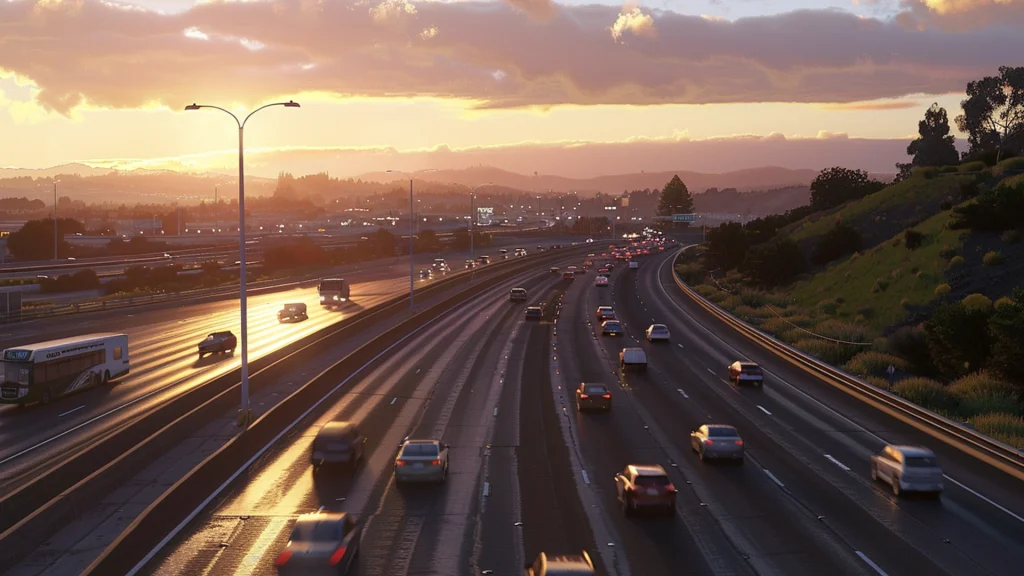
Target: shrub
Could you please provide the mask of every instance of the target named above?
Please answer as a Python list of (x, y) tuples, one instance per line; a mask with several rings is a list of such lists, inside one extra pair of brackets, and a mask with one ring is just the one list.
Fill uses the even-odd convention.
[(884, 378), (871, 376), (863, 378), (863, 380), (873, 386), (881, 390), (889, 390), (889, 385), (888, 380)]
[(946, 260), (949, 260), (955, 256), (956, 256), (956, 249), (948, 245), (944, 245), (940, 251), (939, 254), (940, 257)]
[(742, 267), (743, 271), (749, 272), (754, 281), (762, 286), (771, 287), (789, 284), (807, 269), (802, 250), (798, 244), (790, 238), (785, 239), (765, 245), (756, 246), (751, 249)]
[(859, 351), (857, 346), (846, 345), (831, 341), (818, 338), (805, 338), (796, 342), (795, 347), (810, 355), (815, 357), (824, 362), (836, 366), (841, 366), (847, 362)]
[(948, 199), (945, 199), (940, 202), (939, 209), (944, 212), (951, 210), (953, 206), (952, 201)]
[(867, 350), (859, 353), (843, 366), (846, 371), (852, 374), (863, 377), (872, 376), (882, 378), (887, 376), (887, 370), (890, 365), (894, 367), (897, 371), (906, 372), (909, 370), (909, 363), (903, 359), (886, 353), (871, 350)]
[(900, 305), (902, 309), (907, 310), (911, 307), (911, 303), (909, 299), (907, 298), (902, 298), (900, 302)]
[(864, 305), (866, 306), (861, 306), (857, 308), (856, 313), (865, 317), (866, 318), (871, 318), (874, 313), (874, 309), (870, 306)]
[(1004, 377), (1014, 382), (1024, 382), (1024, 289), (1016, 288), (1013, 293), (1011, 298), (1001, 298), (989, 320), (989, 332), (992, 339), (992, 346), (990, 362), (991, 367)]
[(764, 306), (767, 302), (767, 297), (765, 293), (761, 291), (751, 290), (742, 290), (740, 294), (740, 299), (742, 304), (750, 307), (757, 308)]
[(1001, 237), (1004, 242), (1008, 244), (1012, 244), (1016, 243), (1020, 241), (1021, 233), (1020, 229), (1012, 229), (1004, 232)]
[(1024, 185), (1019, 184), (1015, 186), (1001, 185), (994, 189), (985, 191), (979, 195), (976, 201), (967, 203), (954, 209), (956, 216), (951, 225), (954, 229), (969, 229), (973, 231), (990, 232), (1000, 232), (1019, 227), (1019, 215), (1024, 212)]
[(840, 305), (832, 299), (820, 301), (817, 305), (817, 309), (826, 315), (833, 316), (838, 312), (839, 306)]
[(836, 340), (840, 340), (848, 342), (863, 343), (869, 342), (872, 336), (869, 330), (864, 327), (834, 319), (829, 319), (815, 325), (811, 331), (815, 334)]
[(718, 289), (714, 287), (714, 291), (705, 297), (709, 300), (720, 305), (731, 296), (728, 293)]
[(963, 377), (947, 387), (947, 394), (957, 402), (957, 413), (966, 418), (972, 418), (977, 415), (993, 412), (999, 412), (1017, 414), (1021, 411), (1020, 398), (1013, 385), (998, 379), (986, 371), (979, 371)]
[(965, 260), (962, 256), (955, 256), (950, 259), (949, 264), (949, 268), (959, 267), (964, 264)]
[(791, 327), (777, 335), (779, 339), (787, 343), (794, 345), (798, 342), (805, 339), (812, 338), (814, 337), (804, 329)]
[(736, 308), (734, 312), (736, 315), (745, 319), (762, 319), (775, 317), (775, 315), (772, 311), (765, 307), (759, 307), (757, 308), (742, 304)]
[(948, 166), (943, 166), (939, 168), (939, 172), (943, 174), (950, 174), (959, 172), (959, 165), (950, 165)]
[(986, 168), (986, 164), (982, 161), (974, 161), (961, 164), (959, 167), (960, 172), (981, 172)]
[(937, 286), (934, 291), (934, 295), (939, 298), (946, 296), (951, 292), (951, 288), (948, 283), (944, 283)]
[(911, 377), (896, 382), (892, 390), (901, 397), (924, 408), (935, 411), (945, 411), (954, 409), (955, 404), (941, 384), (931, 379), (919, 377)]
[(786, 319), (775, 316), (774, 317), (766, 318), (759, 327), (763, 331), (777, 336), (793, 328), (793, 327)]
[(1020, 449), (1024, 449), (1024, 418), (1010, 413), (991, 413), (977, 416), (973, 421), (974, 428), (981, 433)]
[(983, 260), (984, 265), (989, 266), (996, 266), (1001, 265), (1004, 261), (1003, 257), (1000, 252), (993, 251), (989, 251), (984, 255)]
[(911, 229), (907, 229), (904, 233), (904, 243), (907, 248), (911, 250), (917, 249), (922, 245), (924, 238), (924, 234), (918, 231)]
[(803, 328), (806, 328), (814, 324), (814, 320), (805, 314), (798, 314), (786, 315), (784, 314), (786, 320), (793, 325)]
[(933, 364), (941, 375), (951, 378), (959, 377), (969, 372), (980, 370), (984, 365), (990, 354), (989, 312), (968, 308), (961, 302), (941, 304), (934, 309), (925, 325), (930, 356)]
[(875, 280), (872, 290), (873, 293), (878, 293), (883, 292), (887, 289), (889, 285), (889, 281), (885, 279), (880, 278)]
[(700, 284), (692, 287), (695, 292), (706, 298), (719, 291), (718, 289), (712, 286), (704, 284)]
[(1002, 297), (995, 301), (993, 307), (997, 312), (1015, 306), (1016, 304), (1012, 298), (1008, 297)]
[(992, 308), (992, 300), (980, 293), (974, 293), (965, 297), (962, 302), (967, 309), (972, 311), (987, 312)]
[(929, 375), (934, 373), (928, 346), (927, 334), (923, 326), (903, 326), (896, 330), (887, 337), (884, 349), (890, 353), (905, 359), (912, 366), (909, 371), (920, 374)]

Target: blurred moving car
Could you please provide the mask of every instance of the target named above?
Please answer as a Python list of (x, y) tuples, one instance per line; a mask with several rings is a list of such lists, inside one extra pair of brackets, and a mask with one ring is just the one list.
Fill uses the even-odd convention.
[(205, 354), (226, 353), (234, 354), (233, 353), (237, 345), (237, 339), (231, 331), (222, 331), (209, 334), (204, 340), (199, 343), (198, 348), (199, 359), (203, 358)]
[(588, 553), (584, 550), (580, 555), (556, 555), (549, 556), (542, 551), (532, 564), (525, 565), (524, 576), (591, 576), (595, 574), (593, 563)]
[(614, 310), (612, 306), (603, 305), (598, 307), (596, 313), (596, 317), (598, 321), (612, 320), (616, 318)]
[(519, 287), (515, 287), (510, 290), (509, 300), (514, 302), (517, 301), (525, 301), (528, 299), (528, 295), (526, 289)]
[(288, 303), (283, 305), (283, 308), (277, 312), (277, 317), (279, 322), (292, 321), (303, 321), (308, 319), (307, 311), (307, 307), (305, 303)]
[(568, 270), (562, 273), (562, 278), (563, 280), (567, 280), (574, 281), (575, 277), (574, 271), (570, 271)]
[(549, 272), (552, 274), (556, 274), (560, 273), (560, 271), (559, 267), (555, 266), (553, 266), (549, 268)]
[(578, 412), (582, 412), (590, 410), (610, 410), (612, 406), (612, 401), (610, 391), (604, 384), (596, 383), (581, 383), (576, 390), (576, 403)]
[(619, 356), (620, 364), (620, 369), (622, 373), (632, 370), (642, 372), (646, 372), (647, 366), (647, 360), (645, 352), (642, 348), (634, 347), (629, 348), (623, 348), (620, 352)]
[(349, 513), (322, 512), (303, 514), (297, 518), (288, 541), (283, 552), (276, 558), (274, 564), (280, 575), (347, 574), (358, 556), (362, 525)]
[(728, 367), (730, 381), (739, 386), (746, 382), (756, 386), (763, 386), (763, 372), (758, 364), (750, 362), (737, 361)]
[(358, 467), (359, 461), (364, 458), (367, 438), (361, 434), (355, 424), (345, 421), (331, 421), (322, 426), (318, 432), (312, 444), (311, 462), (315, 471), (324, 465), (347, 464), (354, 470)]
[(394, 464), (394, 475), (396, 483), (427, 481), (438, 482), (444, 482), (447, 477), (449, 462), (449, 445), (436, 440), (418, 440), (406, 438), (400, 445)]
[(525, 320), (541, 320), (543, 317), (543, 309), (538, 306), (531, 306), (526, 308), (525, 313)]
[(423, 280), (428, 280), (432, 278), (433, 276), (432, 270), (428, 269), (425, 269), (420, 272), (419, 278)]
[(670, 333), (666, 325), (660, 324), (652, 324), (645, 332), (646, 339), (651, 342), (658, 341), (670, 341)]
[(602, 287), (606, 287), (610, 284), (607, 276), (603, 275), (598, 275), (595, 279), (595, 286)]
[(730, 459), (742, 465), (744, 458), (744, 444), (735, 427), (730, 425), (714, 424), (706, 424), (691, 433), (691, 450), (699, 455), (701, 461), (725, 459)]
[(919, 446), (897, 445), (887, 445), (878, 454), (871, 456), (871, 477), (873, 481), (883, 481), (890, 484), (893, 494), (898, 497), (904, 492), (924, 492), (938, 498), (944, 489), (943, 472), (934, 453), (929, 449)]
[(609, 336), (619, 336), (623, 335), (623, 330), (620, 322), (616, 320), (607, 320), (602, 323), (602, 335)]
[(615, 475), (617, 498), (621, 505), (624, 515), (630, 516), (639, 510), (652, 508), (660, 511), (667, 516), (674, 516), (677, 491), (662, 466), (655, 464), (650, 465), (630, 464), (625, 467), (623, 471)]

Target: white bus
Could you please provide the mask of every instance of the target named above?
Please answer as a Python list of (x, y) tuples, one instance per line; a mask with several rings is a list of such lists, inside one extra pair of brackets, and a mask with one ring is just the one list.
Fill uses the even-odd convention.
[(320, 281), (318, 288), (320, 304), (326, 307), (336, 307), (340, 306), (350, 298), (350, 288), (348, 284), (344, 279), (336, 278), (325, 278)]
[(49, 403), (53, 399), (125, 376), (129, 373), (128, 341), (126, 334), (100, 333), (49, 341), (6, 349), (2, 355), (3, 380), (0, 386), (0, 403), (9, 404)]

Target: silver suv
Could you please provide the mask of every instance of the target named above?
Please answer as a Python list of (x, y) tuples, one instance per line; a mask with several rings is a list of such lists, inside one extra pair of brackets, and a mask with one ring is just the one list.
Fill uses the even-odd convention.
[(943, 481), (943, 473), (936, 456), (932, 451), (924, 447), (900, 445), (888, 445), (879, 453), (871, 457), (871, 476), (874, 481), (880, 480), (890, 484), (894, 495), (898, 496), (905, 491), (912, 491), (929, 493), (938, 498), (944, 488)]

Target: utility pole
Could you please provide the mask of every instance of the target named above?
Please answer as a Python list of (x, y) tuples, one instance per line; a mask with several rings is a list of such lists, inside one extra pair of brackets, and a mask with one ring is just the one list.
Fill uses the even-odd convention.
[(58, 237), (57, 205), (57, 180), (53, 181), (54, 199), (53, 220), (54, 232), (54, 260), (58, 260), (58, 248), (59, 244)]

